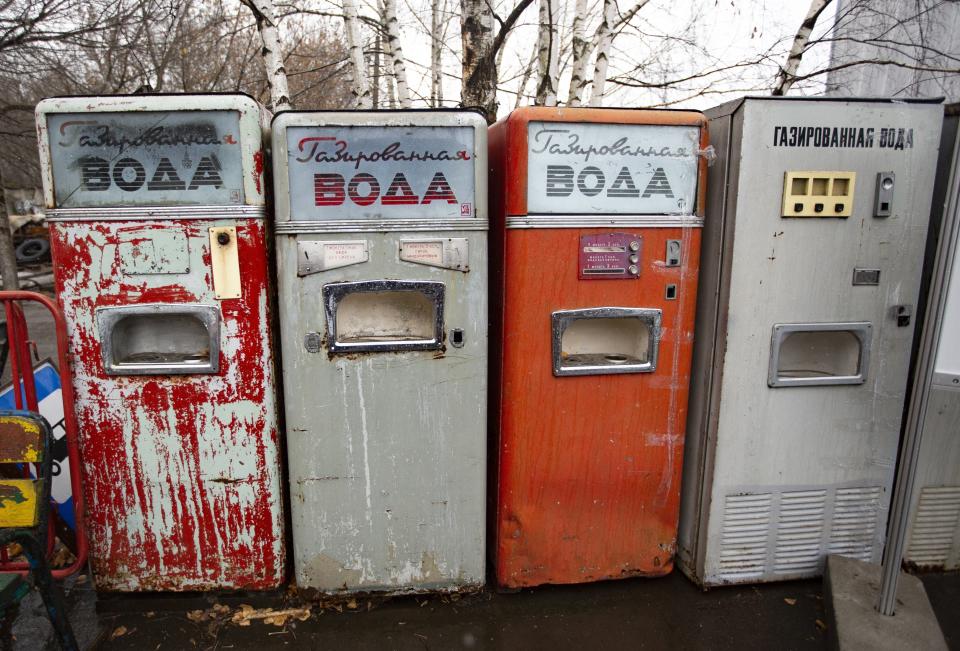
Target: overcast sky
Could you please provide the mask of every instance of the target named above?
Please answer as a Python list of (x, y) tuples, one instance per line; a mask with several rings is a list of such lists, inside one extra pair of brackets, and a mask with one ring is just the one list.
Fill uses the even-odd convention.
[[(671, 81), (707, 70), (717, 70), (747, 61), (761, 62), (672, 85), (668, 90), (629, 88), (608, 83), (604, 103), (608, 106), (645, 106), (666, 103), (680, 107), (707, 108), (734, 97), (753, 92), (770, 92), (779, 65), (784, 61), (791, 42), (810, 4), (805, 0), (650, 0), (614, 42), (609, 75), (652, 82)], [(429, 50), (430, 0), (398, 0), (402, 42), (413, 97), (429, 97)], [(520, 76), (536, 45), (538, 2), (533, 2), (508, 40), (501, 70), (501, 116), (514, 107)], [(456, 105), (460, 92), (459, 70), (460, 66), (459, 0), (445, 0), (452, 19), (447, 26), (444, 57), (445, 82), (444, 95), (447, 104)], [(568, 45), (574, 0), (559, 0), (561, 16), (561, 43)], [(823, 65), (830, 54), (827, 45), (819, 45), (808, 52), (801, 70)], [(570, 68), (568, 53), (561, 52), (560, 101), (566, 100)], [(600, 0), (591, 0), (586, 32), (591, 35), (599, 22)], [(831, 26), (834, 14), (829, 8), (820, 18), (815, 36)], [(795, 89), (794, 94), (819, 93), (823, 79), (804, 87)], [(515, 0), (498, 2), (498, 13), (505, 17)], [(621, 13), (633, 6), (633, 0), (618, 0)], [(535, 79), (530, 79), (525, 92), (534, 93)], [(372, 3), (365, 8), (373, 16)], [(706, 96), (699, 93), (708, 87)]]

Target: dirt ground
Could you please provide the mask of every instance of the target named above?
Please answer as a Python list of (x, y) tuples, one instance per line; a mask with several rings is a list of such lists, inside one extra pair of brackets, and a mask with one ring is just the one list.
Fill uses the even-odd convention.
[[(661, 579), (633, 579), (576, 586), (548, 586), (502, 595), (489, 590), (466, 596), (406, 596), (375, 602), (360, 598), (331, 609), (287, 595), (195, 595), (97, 598), (89, 581), (73, 582), (68, 597), (71, 622), (83, 648), (127, 650), (160, 649), (277, 649), (281, 648), (375, 650), (506, 649), (699, 649), (722, 650), (776, 649), (780, 651), (829, 648), (820, 580), (700, 590), (678, 572)], [(923, 575), (923, 579), (951, 649), (960, 649), (960, 573)], [(38, 598), (33, 594), (20, 608), (12, 627), (5, 631), (7, 649), (57, 649)], [(244, 620), (244, 603), (254, 617), (285, 610), (292, 613), (282, 622), (253, 619), (245, 626), (231, 620)]]

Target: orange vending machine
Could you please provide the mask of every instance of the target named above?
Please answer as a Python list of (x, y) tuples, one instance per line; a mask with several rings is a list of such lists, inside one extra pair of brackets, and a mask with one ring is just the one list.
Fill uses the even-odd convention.
[(506, 589), (550, 583), (574, 583), (670, 572), (675, 549), (707, 160), (709, 153), (706, 121), (700, 113), (687, 111), (531, 107), (519, 109), (490, 128), (490, 168), (492, 327), (491, 424), (499, 429), (492, 467), (496, 506), (492, 511), (496, 583)]

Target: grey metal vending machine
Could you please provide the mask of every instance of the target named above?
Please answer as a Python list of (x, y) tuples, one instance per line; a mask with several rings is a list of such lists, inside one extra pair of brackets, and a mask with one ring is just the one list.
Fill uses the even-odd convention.
[(455, 590), (484, 583), (487, 356), (487, 290), (486, 123), (477, 113), (462, 111), (393, 111), (387, 112), (291, 112), (279, 114), (273, 122), (274, 179), (278, 219), (276, 227), (283, 369), (296, 584), (324, 592)]
[(826, 554), (841, 554), (879, 563), (895, 466), (942, 115), (938, 101), (762, 98), (739, 99), (706, 112), (719, 161), (710, 168), (699, 294), (678, 552), (682, 569), (701, 585), (785, 580), (820, 575)]

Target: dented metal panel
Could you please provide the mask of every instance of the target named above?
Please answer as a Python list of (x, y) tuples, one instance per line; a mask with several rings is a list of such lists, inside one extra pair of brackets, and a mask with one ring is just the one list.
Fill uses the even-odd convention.
[[(693, 386), (680, 530), (681, 567), (698, 583), (710, 585), (796, 579), (820, 575), (825, 554), (839, 553), (878, 563), (882, 550), (909, 364), (913, 323), (897, 317), (898, 307), (916, 306), (942, 108), (932, 103), (749, 98), (707, 112), (723, 163), (710, 169), (710, 217), (705, 225), (704, 291), (699, 302)], [(803, 178), (856, 176), (856, 186), (833, 217), (792, 217), (784, 209), (785, 178), (795, 171)], [(876, 172), (895, 170), (898, 186), (890, 216), (879, 218), (874, 214)], [(819, 191), (814, 184), (785, 190), (805, 192), (834, 211), (828, 182)], [(854, 285), (853, 270), (859, 268), (881, 269), (877, 285)], [(840, 323), (849, 334), (831, 338)], [(796, 335), (792, 350), (784, 346)], [(826, 175), (808, 170), (832, 170)]]
[[(278, 115), (272, 127), (278, 222), (295, 219), (296, 229), (276, 229), (286, 419), (296, 583), (328, 593), (344, 591), (451, 591), (480, 585), (484, 582), (487, 350), (486, 124), (471, 112), (402, 111), (386, 113), (288, 113)], [(467, 154), (451, 161), (440, 155), (425, 165), (324, 164), (315, 159), (304, 169), (301, 155), (287, 145), (305, 137), (364, 142), (368, 151), (379, 151), (397, 141), (406, 151), (408, 133), (419, 148), (426, 128), (444, 143), (452, 134)], [(445, 199), (436, 211), (378, 202), (337, 210), (314, 185), (315, 174), (371, 174), (379, 179), (381, 194), (401, 175), (423, 202), (425, 190), (438, 174), (449, 177), (456, 201)], [(458, 243), (447, 264), (432, 266), (419, 259), (404, 261), (401, 247), (410, 241)], [(373, 191), (368, 179), (359, 192), (365, 197)]]
[[(84, 472), (93, 573), (98, 589), (110, 591), (240, 589), (269, 589), (280, 585), (286, 573), (274, 363), (271, 341), (271, 311), (262, 174), (261, 107), (245, 96), (139, 96), (135, 97), (51, 99), (37, 109), (45, 194), (56, 215), (50, 234), (57, 296), (68, 324)], [(233, 138), (245, 206), (197, 206), (195, 220), (189, 208), (150, 205), (94, 208), (61, 208), (54, 200), (50, 174), (48, 116), (110, 111), (122, 122), (125, 111), (167, 111), (235, 111), (241, 129)], [(213, 276), (210, 228), (234, 233), (242, 290), (238, 297), (217, 298)], [(156, 368), (144, 373), (125, 372), (123, 364), (110, 370), (105, 362), (112, 357), (130, 360), (130, 364), (192, 364), (206, 355), (214, 368), (174, 375)], [(101, 333), (98, 316), (123, 306), (141, 306), (141, 312), (114, 320), (114, 337), (126, 337), (128, 345), (118, 347)], [(180, 328), (176, 344), (195, 336), (198, 349), (162, 348), (164, 330)]]

